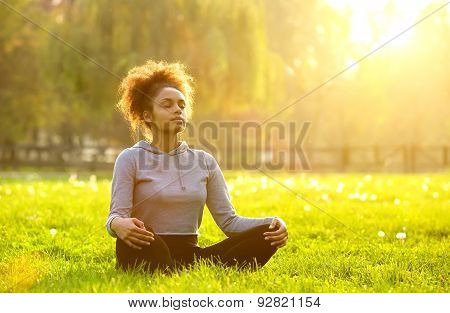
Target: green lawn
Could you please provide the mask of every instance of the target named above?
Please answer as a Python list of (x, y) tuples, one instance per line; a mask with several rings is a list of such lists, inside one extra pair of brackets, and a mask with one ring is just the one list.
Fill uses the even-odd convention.
[[(334, 218), (306, 203), (273, 181), (255, 173), (225, 172), (233, 201), (239, 215), (255, 217), (278, 215), (286, 221), (290, 234), (290, 239), (286, 247), (280, 249), (267, 265), (257, 272), (237, 271), (205, 264), (196, 264), (192, 269), (170, 277), (158, 274), (153, 275), (136, 272), (125, 274), (115, 270), (115, 240), (108, 235), (104, 227), (109, 208), (110, 180), (106, 178), (57, 176), (45, 178), (34, 175), (6, 178), (0, 173), (0, 270), (0, 292), (450, 292), (449, 283), (450, 179), (450, 174), (402, 175), (380, 174), (323, 174), (272, 174), (279, 180), (312, 201)], [(200, 245), (208, 245), (225, 238), (205, 207), (205, 217), (201, 228)], [(397, 233), (406, 233), (406, 239), (396, 239)]]

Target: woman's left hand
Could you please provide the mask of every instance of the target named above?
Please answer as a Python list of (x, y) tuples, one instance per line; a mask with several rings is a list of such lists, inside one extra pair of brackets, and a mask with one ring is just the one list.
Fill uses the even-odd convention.
[(263, 235), (265, 236), (265, 240), (270, 240), (272, 245), (277, 247), (277, 249), (281, 248), (281, 247), (285, 246), (288, 239), (288, 233), (287, 228), (285, 223), (281, 218), (277, 217), (275, 217), (269, 227), (269, 229), (276, 229), (275, 231), (269, 232), (265, 232)]

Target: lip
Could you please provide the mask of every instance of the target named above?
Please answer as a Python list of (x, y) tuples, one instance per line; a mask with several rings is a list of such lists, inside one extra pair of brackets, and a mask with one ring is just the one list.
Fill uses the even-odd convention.
[(176, 117), (176, 118), (171, 119), (171, 121), (180, 121), (184, 122), (185, 120), (184, 119), (180, 117)]

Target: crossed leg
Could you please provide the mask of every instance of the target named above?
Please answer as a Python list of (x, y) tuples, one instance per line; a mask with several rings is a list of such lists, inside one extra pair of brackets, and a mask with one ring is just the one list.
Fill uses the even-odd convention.
[(264, 240), (263, 232), (269, 231), (269, 224), (264, 224), (251, 229), (207, 247), (201, 248), (201, 247), (182, 249), (177, 248), (174, 255), (172, 255), (168, 246), (164, 240), (159, 235), (155, 234), (155, 239), (150, 246), (146, 246), (139, 250), (130, 247), (118, 237), (116, 243), (116, 268), (126, 270), (142, 265), (144, 270), (152, 272), (158, 269), (170, 274), (173, 270), (193, 263), (196, 258), (201, 259), (207, 259), (211, 260), (215, 263), (227, 266), (236, 266), (239, 268), (248, 268), (255, 270), (264, 266), (275, 253), (278, 248), (270, 245), (270, 241)]
[(222, 264), (226, 266), (236, 266), (239, 268), (250, 268), (251, 270), (255, 270), (265, 265), (275, 253), (278, 249), (274, 246), (270, 246), (270, 241), (265, 240), (263, 234), (264, 232), (269, 231), (269, 224), (264, 224), (251, 229), (232, 237), (227, 238), (222, 241), (207, 247), (199, 249), (196, 253), (200, 259), (203, 258), (209, 259), (216, 263)]
[(119, 238), (117, 238), (116, 245), (116, 269), (128, 270), (136, 267), (142, 265), (144, 270), (152, 272), (157, 269), (166, 272), (173, 268), (174, 264), (170, 251), (168, 247), (162, 238), (155, 234), (155, 241), (152, 242), (150, 246), (143, 246), (140, 251), (129, 246)]

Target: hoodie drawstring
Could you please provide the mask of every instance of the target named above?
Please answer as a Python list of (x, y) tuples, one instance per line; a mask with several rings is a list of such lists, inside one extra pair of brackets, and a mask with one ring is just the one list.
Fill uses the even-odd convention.
[(181, 189), (184, 190), (187, 188), (184, 185), (181, 174), (180, 163), (179, 158), (179, 154), (176, 154), (177, 166), (178, 173), (181, 186)]
[(176, 162), (178, 174), (181, 186), (181, 190), (186, 190), (186, 187), (183, 182), (181, 173), (179, 155), (184, 152), (188, 149), (188, 144), (184, 141), (182, 141), (180, 145), (178, 147), (166, 154), (161, 151), (157, 148), (153, 146), (145, 140), (141, 140), (136, 144), (132, 147), (139, 148), (140, 148), (155, 154), (160, 155), (174, 156), (176, 158)]

